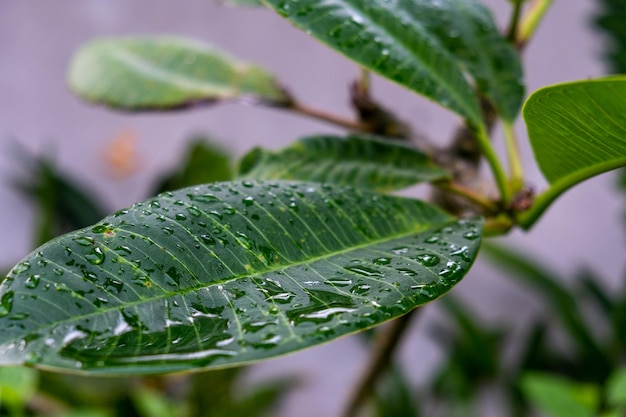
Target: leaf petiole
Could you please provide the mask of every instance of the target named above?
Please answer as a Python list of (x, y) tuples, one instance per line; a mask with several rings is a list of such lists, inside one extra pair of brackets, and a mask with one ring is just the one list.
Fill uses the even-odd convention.
[(523, 166), (513, 125), (509, 122), (503, 120), (503, 127), (509, 165), (510, 173), (509, 186), (513, 194), (521, 189), (524, 185), (523, 172)]
[(519, 23), (516, 39), (516, 44), (520, 47), (524, 45), (533, 35), (548, 9), (554, 0), (535, 0), (531, 5), (529, 10), (521, 20), (520, 25)]
[(510, 201), (511, 196), (507, 182), (507, 178), (499, 159), (492, 145), (484, 125), (482, 124), (474, 128), (474, 131), (476, 138), (478, 144), (489, 165), (495, 179), (502, 201), (506, 203)]

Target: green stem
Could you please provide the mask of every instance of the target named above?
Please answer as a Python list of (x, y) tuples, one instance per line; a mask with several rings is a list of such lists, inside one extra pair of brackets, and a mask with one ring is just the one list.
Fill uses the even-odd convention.
[(516, 40), (518, 28), (521, 12), (522, 5), (524, 1), (522, 0), (514, 0), (514, 8), (512, 12), (507, 34), (507, 39), (512, 42), (515, 42)]
[(529, 11), (525, 15), (520, 23), (516, 39), (518, 45), (523, 45), (532, 37), (542, 19), (553, 1), (554, 0), (535, 0), (530, 7)]
[(477, 142), (490, 167), (496, 181), (500, 194), (501, 198), (504, 203), (508, 203), (511, 197), (510, 194), (506, 176), (499, 159), (493, 148), (490, 140), (484, 126), (482, 124), (476, 128), (475, 133)]
[(550, 187), (540, 194), (534, 201), (532, 206), (529, 210), (519, 214), (517, 217), (517, 222), (522, 228), (526, 230), (530, 229), (552, 203), (563, 193), (575, 185), (593, 176), (601, 174), (611, 170), (625, 166), (623, 158), (604, 164), (590, 167), (576, 172), (560, 179), (551, 184)]
[(371, 87), (371, 75), (370, 71), (363, 67), (361, 67), (360, 72), (359, 80), (358, 81), (360, 89), (367, 94), (369, 94)]
[(504, 121), (503, 123), (503, 127), (510, 171), (510, 177), (509, 184), (510, 188), (514, 193), (522, 189), (524, 184), (523, 167), (516, 137), (512, 123)]

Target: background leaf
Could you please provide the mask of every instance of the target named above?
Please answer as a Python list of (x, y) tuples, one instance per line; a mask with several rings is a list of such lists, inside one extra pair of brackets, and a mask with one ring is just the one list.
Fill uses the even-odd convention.
[(561, 84), (544, 88), (533, 93), (526, 103), (523, 112), (534, 153), (541, 170), (550, 183), (563, 191), (586, 179), (604, 172), (626, 165), (626, 122), (623, 117), (626, 107), (626, 77), (611, 77), (602, 79)]
[(538, 196), (530, 210), (518, 215), (518, 224), (525, 229), (529, 229), (541, 216), (554, 200), (571, 187), (589, 178), (626, 165), (626, 123), (622, 116), (626, 108), (626, 77), (609, 77), (590, 81), (581, 81), (551, 86), (539, 90), (532, 94), (523, 107), (523, 113), (532, 147), (539, 166), (544, 175), (550, 183), (550, 187)]
[[(478, 102), (455, 59), (447, 48), (449, 39), (444, 37), (454, 33), (457, 38), (466, 33), (465, 27), (474, 34), (478, 28), (471, 28), (477, 23), (469, 7), (459, 8), (460, 2), (446, 0), (416, 1), (410, 0), (386, 1), (336, 0), (321, 2), (314, 0), (262, 0), (299, 28), (358, 63), (393, 81), (427, 97), (454, 111), (478, 125), (483, 124)], [(433, 31), (433, 24), (441, 29), (438, 34)], [(442, 19), (443, 15), (455, 17)], [(456, 16), (463, 16), (461, 21)], [(440, 14), (437, 8), (442, 9)]]
[(593, 417), (595, 414), (599, 405), (600, 397), (598, 388), (596, 386), (578, 383), (552, 375), (539, 373), (527, 373), (522, 379), (521, 384), (524, 395), (528, 397), (529, 401), (535, 405), (547, 415), (551, 417)]
[(240, 169), (239, 176), (243, 178), (264, 179), (292, 179), (325, 182), (384, 190), (398, 190), (423, 181), (427, 182), (448, 179), (447, 172), (433, 163), (428, 156), (407, 144), (360, 135), (352, 135), (345, 138), (334, 136), (314, 136), (301, 139), (277, 152), (256, 148), (244, 157)]
[(255, 183), (247, 181), (199, 186), (165, 194), (107, 217), (96, 226), (65, 235), (42, 246), (17, 265), (0, 287), (0, 359), (4, 364), (27, 363), (38, 366), (105, 373), (150, 373), (244, 364), (322, 343), (340, 336), (365, 329), (402, 314), (447, 292), (467, 272), (480, 246), (480, 220), (455, 220), (440, 210), (419, 201), (344, 187), (296, 182)]
[(105, 104), (111, 107), (129, 110), (159, 110), (186, 107), (202, 102), (210, 102), (241, 97), (249, 97), (278, 104), (290, 101), (272, 75), (259, 67), (242, 63), (213, 47), (188, 39), (169, 37), (140, 38), (140, 37), (98, 39), (83, 46), (75, 55), (69, 70), (69, 84), (76, 93), (87, 100)]
[(263, 6), (263, 5), (260, 0), (220, 0), (225, 4), (235, 6), (241, 6), (256, 7)]

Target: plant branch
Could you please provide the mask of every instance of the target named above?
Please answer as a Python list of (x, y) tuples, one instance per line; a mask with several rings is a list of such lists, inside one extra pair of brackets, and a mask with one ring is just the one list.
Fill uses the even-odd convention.
[(350, 119), (322, 110), (310, 107), (301, 103), (295, 102), (287, 107), (282, 107), (282, 109), (288, 110), (319, 120), (323, 121), (348, 129), (361, 132), (369, 132), (368, 126), (358, 121)]
[(509, 122), (503, 121), (502, 125), (503, 127), (508, 158), (510, 173), (509, 186), (513, 193), (521, 190), (524, 185), (523, 170), (523, 166), (520, 155), (519, 148), (513, 125)]
[(533, 35), (548, 9), (554, 0), (536, 0), (531, 4), (529, 9), (521, 20), (516, 36), (516, 44), (518, 49), (522, 49), (524, 45), (528, 42)]
[(519, 22), (521, 14), (521, 10), (524, 0), (514, 0), (514, 7), (509, 24), (507, 32), (507, 39), (515, 44), (517, 36)]
[(371, 75), (370, 71), (365, 68), (361, 67), (360, 72), (359, 81), (358, 79), (359, 88), (367, 94), (369, 94), (371, 89)]
[(499, 208), (497, 204), (486, 196), (469, 187), (459, 183), (451, 182), (444, 182), (440, 183), (434, 183), (433, 185), (444, 191), (455, 194), (464, 198), (485, 210), (488, 214), (494, 214), (498, 212)]
[(373, 354), (368, 365), (344, 411), (341, 417), (356, 417), (364, 403), (374, 390), (376, 384), (387, 370), (403, 334), (409, 326), (411, 319), (419, 315), (421, 308), (418, 308), (392, 321), (389, 328), (378, 332), (374, 341)]

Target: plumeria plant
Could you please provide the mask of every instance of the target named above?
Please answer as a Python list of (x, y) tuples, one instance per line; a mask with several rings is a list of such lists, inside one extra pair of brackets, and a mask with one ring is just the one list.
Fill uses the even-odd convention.
[[(238, 60), (205, 43), (174, 37), (131, 37), (95, 39), (78, 50), (69, 69), (69, 87), (87, 101), (130, 112), (187, 110), (232, 99), (306, 115), (347, 129), (346, 136), (314, 135), (299, 139), (280, 151), (255, 148), (241, 159), (230, 180), (169, 191), (119, 211), (86, 228), (50, 240), (18, 263), (0, 284), (0, 365), (26, 365), (48, 370), (95, 375), (141, 375), (226, 368), (258, 362), (323, 343), (394, 320), (374, 346), (372, 362), (346, 408), (345, 417), (356, 415), (390, 358), (415, 309), (448, 293), (471, 268), (484, 236), (505, 234), (517, 227), (528, 231), (561, 194), (588, 178), (626, 165), (626, 77), (610, 77), (549, 86), (525, 96), (520, 55), (552, 1), (512, 1), (510, 23), (503, 34), (488, 9), (475, 0), (291, 0), (233, 1), (229, 2), (271, 9), (314, 38), (355, 62), (361, 70), (350, 91), (356, 118), (349, 119), (303, 104), (267, 70)], [(439, 147), (373, 98), (369, 82), (371, 71), (454, 112), (463, 121), (448, 147)], [(521, 112), (536, 160), (549, 185), (536, 193), (527, 187), (513, 126)], [(434, 186), (430, 203), (392, 194), (420, 182)], [(495, 124), (503, 126), (506, 159), (494, 152), (491, 133)], [(483, 187), (477, 167), (485, 160), (494, 187)]]

